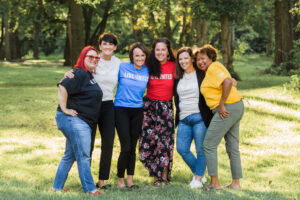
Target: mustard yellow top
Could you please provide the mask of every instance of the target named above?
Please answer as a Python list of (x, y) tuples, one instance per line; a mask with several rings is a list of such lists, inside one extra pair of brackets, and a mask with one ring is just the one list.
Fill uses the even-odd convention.
[[(208, 106), (211, 110), (217, 107), (219, 104), (222, 94), (222, 85), (223, 81), (227, 78), (231, 78), (231, 76), (227, 69), (220, 63), (217, 61), (211, 63), (206, 72), (206, 74), (201, 86), (200, 90), (204, 97)], [(225, 102), (225, 104), (235, 103), (241, 100), (242, 97), (235, 86), (232, 86), (231, 90), (228, 97)]]

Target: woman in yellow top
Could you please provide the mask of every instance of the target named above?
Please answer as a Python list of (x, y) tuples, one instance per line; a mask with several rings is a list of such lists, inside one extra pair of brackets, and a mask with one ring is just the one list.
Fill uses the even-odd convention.
[(205, 71), (206, 74), (201, 86), (200, 90), (204, 97), (208, 106), (213, 111), (214, 115), (207, 131), (203, 146), (207, 164), (208, 173), (211, 178), (210, 184), (205, 188), (206, 190), (217, 189), (221, 189), (218, 178), (218, 166), (217, 149), (223, 137), (225, 140), (226, 150), (229, 157), (232, 177), (232, 183), (225, 188), (229, 188), (240, 189), (240, 184), (239, 179), (242, 178), (242, 173), (239, 146), (239, 126), (244, 110), (244, 106), (242, 101), (242, 97), (233, 84), (233, 80), (225, 67), (217, 61), (217, 51), (212, 45), (204, 45), (202, 48), (198, 49), (195, 55), (197, 66), (199, 69)]

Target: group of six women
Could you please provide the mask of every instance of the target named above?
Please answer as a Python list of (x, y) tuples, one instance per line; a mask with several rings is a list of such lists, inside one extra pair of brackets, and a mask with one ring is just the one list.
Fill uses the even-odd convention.
[[(169, 40), (162, 38), (156, 39), (153, 43), (150, 53), (142, 43), (135, 43), (130, 46), (129, 52), (130, 62), (122, 62), (112, 54), (117, 49), (117, 37), (111, 33), (105, 33), (99, 36), (100, 57), (94, 47), (88, 46), (83, 49), (74, 69), (66, 73), (64, 78), (58, 85), (59, 104), (56, 115), (57, 126), (63, 133), (66, 138), (66, 151), (58, 167), (53, 186), (54, 191), (63, 190), (70, 168), (76, 159), (83, 190), (92, 194), (101, 194), (96, 188), (105, 189), (111, 186), (105, 183), (109, 178), (115, 131), (115, 126), (120, 140), (121, 149), (117, 165), (118, 187), (138, 188), (133, 181), (136, 157), (136, 146), (139, 139), (139, 159), (154, 179), (154, 186), (158, 187), (167, 184), (171, 179), (175, 131), (175, 125), (178, 125), (177, 138), (177, 150), (191, 170), (194, 175), (190, 184), (190, 188), (202, 188), (206, 180), (204, 173), (207, 166), (211, 182), (205, 189), (221, 189), (218, 179), (217, 147), (224, 136), (226, 143), (226, 149), (229, 156), (233, 181), (227, 188), (240, 188), (239, 180), (242, 176), (239, 149), (239, 122), (243, 114), (243, 104), (240, 95), (235, 86), (235, 82), (222, 64), (216, 61), (217, 57), (217, 50), (210, 45), (205, 45), (194, 53), (190, 47), (184, 47), (178, 50), (176, 59), (173, 53)], [(101, 137), (101, 150), (98, 182), (94, 185), (90, 169), (90, 165), (95, 139), (97, 123)], [(196, 156), (190, 151), (191, 143), (194, 138), (196, 149)], [(173, 95), (176, 108), (175, 123), (173, 109)], [(113, 102), (113, 92), (117, 85), (117, 91)], [(125, 170), (127, 174), (127, 184), (124, 180)]]

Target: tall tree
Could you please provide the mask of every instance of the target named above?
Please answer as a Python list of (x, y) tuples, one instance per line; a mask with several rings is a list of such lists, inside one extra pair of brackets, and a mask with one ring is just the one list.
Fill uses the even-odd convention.
[(8, 17), (9, 19), (9, 14), (8, 12), (4, 14), (4, 18), (2, 19), (4, 19), (5, 35), (5, 56), (8, 61), (12, 60), (11, 50), (10, 43), (10, 38), (9, 40), (10, 36), (9, 27), (9, 22)]
[(94, 14), (94, 10), (95, 8), (93, 6), (89, 5), (83, 5), (83, 13), (84, 19), (85, 35), (85, 44), (86, 46), (89, 42), (91, 29), (93, 14)]
[(164, 2), (165, 18), (164, 34), (165, 37), (171, 40), (171, 27), (170, 23), (171, 15), (171, 4), (170, 0), (165, 0)]
[(293, 40), (292, 33), (291, 16), (289, 10), (290, 12), (290, 0), (275, 0), (274, 4), (275, 8), (275, 53), (274, 62), (276, 66), (278, 66), (283, 62), (287, 61), (289, 58), (289, 53), (292, 48)]
[(274, 23), (272, 22), (274, 22), (273, 18), (274, 20), (273, 12), (272, 12), (268, 20), (269, 24), (268, 29), (269, 29), (268, 34), (268, 41), (266, 51), (266, 55), (269, 56), (270, 56), (272, 51), (273, 37), (273, 29)]
[(203, 46), (205, 44), (209, 43), (209, 31), (210, 19), (212, 18), (210, 13), (209, 10), (204, 7), (204, 1), (202, 0), (192, 0), (190, 4), (191, 10), (191, 14), (193, 22), (192, 28), (193, 26), (194, 28), (194, 39), (193, 43), (197, 45), (199, 47)]
[(81, 51), (84, 46), (84, 36), (83, 31), (84, 29), (83, 20), (82, 5), (77, 3), (75, 0), (69, 0), (69, 7), (68, 28), (68, 33), (70, 49), (70, 53), (71, 57), (70, 62), (71, 60), (71, 65), (74, 65), (76, 63), (78, 56), (79, 56)]
[(232, 31), (232, 26), (233, 26), (232, 22), (236, 23), (242, 19), (245, 14), (245, 12), (244, 11), (250, 7), (250, 1), (248, 0), (242, 0), (244, 1), (236, 0), (230, 0), (232, 1), (224, 0), (212, 0), (208, 1), (204, 1), (206, 6), (210, 11), (216, 15), (218, 15), (221, 22), (221, 51), (223, 62), (223, 63), (227, 68), (230, 72), (234, 78), (239, 79), (241, 78), (238, 76), (234, 70), (233, 63), (233, 50), (234, 52), (232, 41), (233, 43), (232, 36), (233, 38)]
[(4, 15), (2, 15), (1, 18), (1, 31), (0, 46), (0, 60), (3, 60), (4, 56), (2, 52), (3, 52), (4, 35)]
[(102, 5), (97, 5), (96, 9), (100, 9), (100, 6), (103, 7), (104, 7), (103, 16), (102, 14), (102, 19), (98, 24), (93, 33), (89, 39), (88, 45), (89, 44), (96, 46), (97, 44), (97, 42), (98, 36), (104, 32), (107, 24), (108, 18), (110, 16), (111, 12), (110, 12), (114, 3), (114, 0), (105, 0), (105, 2), (103, 3), (100, 4)]

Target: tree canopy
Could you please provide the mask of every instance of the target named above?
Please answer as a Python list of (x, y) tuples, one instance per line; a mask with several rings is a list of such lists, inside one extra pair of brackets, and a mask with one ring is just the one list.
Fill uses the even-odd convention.
[[(275, 35), (281, 31), (275, 27), (284, 15), (274, 14), (277, 9), (283, 12), (291, 19), (288, 23), (291, 28), (292, 37), (282, 39), (289, 44), (300, 40), (300, 24), (299, 20), (300, 12), (300, 0), (285, 0), (289, 7), (285, 10), (281, 3), (276, 10), (277, 2), (283, 2), (279, 0), (269, 0), (265, 1), (253, 0), (172, 0), (154, 0), (150, 1), (142, 0), (28, 0), (24, 1), (10, 0), (1, 0), (0, 9), (1, 32), (0, 45), (0, 59), (11, 60), (18, 60), (29, 54), (38, 60), (40, 52), (45, 55), (53, 54), (64, 54), (65, 65), (72, 65), (80, 50), (85, 45), (92, 45), (97, 46), (97, 37), (104, 32), (111, 32), (117, 35), (119, 41), (117, 52), (121, 54), (127, 53), (129, 45), (137, 40), (149, 46), (156, 37), (166, 37), (170, 39), (175, 49), (184, 46), (200, 47), (204, 44), (209, 43), (220, 49), (225, 66), (233, 72), (233, 54), (264, 53), (271, 56), (273, 52), (280, 52), (291, 51), (293, 47), (285, 50), (275, 45)], [(283, 60), (278, 63), (274, 61), (277, 67)]]

